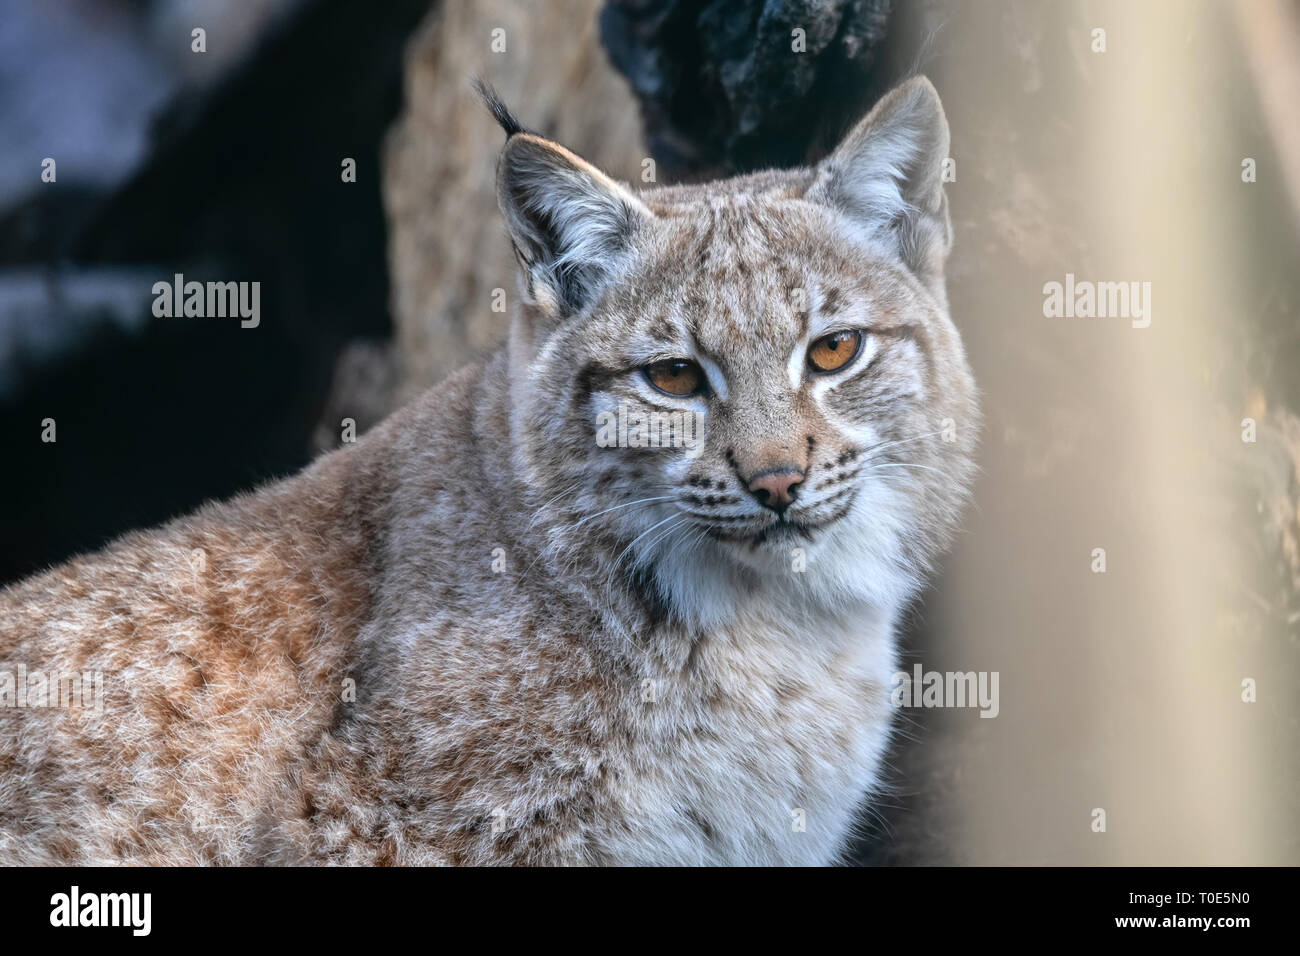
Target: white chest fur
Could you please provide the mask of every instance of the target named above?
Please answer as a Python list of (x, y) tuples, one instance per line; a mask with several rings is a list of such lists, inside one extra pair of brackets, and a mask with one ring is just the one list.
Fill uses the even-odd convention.
[(834, 862), (849, 836), (859, 808), (875, 784), (890, 730), (889, 679), (895, 667), (892, 615), (863, 609), (858, 615), (814, 616), (804, 628), (754, 617), (707, 635), (695, 650), (690, 665), (678, 673), (655, 675), (641, 713), (641, 735), (628, 754), (620, 794), (624, 818), (599, 841), (610, 862), (647, 864), (818, 865)]

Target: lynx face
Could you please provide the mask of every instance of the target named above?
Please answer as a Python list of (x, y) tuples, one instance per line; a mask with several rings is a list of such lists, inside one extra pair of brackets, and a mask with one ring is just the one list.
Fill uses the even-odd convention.
[(500, 163), (500, 196), (523, 270), (527, 304), (514, 343), (522, 383), (515, 392), (516, 425), (537, 496), (575, 525), (606, 528), (620, 546), (620, 567), (647, 575), (671, 607), (692, 604), (690, 594), (721, 590), (719, 577), (780, 593), (793, 585), (802, 562), (818, 562), (824, 597), (841, 592), (893, 601), (914, 589), (935, 553), (945, 544), (969, 480), (976, 417), (972, 383), (957, 333), (948, 317), (941, 270), (951, 236), (939, 174), (949, 138), (941, 108), (929, 82), (916, 79), (888, 96), (825, 162), (812, 169), (766, 173), (693, 187), (631, 191), (554, 144), (525, 133), (511, 136)]

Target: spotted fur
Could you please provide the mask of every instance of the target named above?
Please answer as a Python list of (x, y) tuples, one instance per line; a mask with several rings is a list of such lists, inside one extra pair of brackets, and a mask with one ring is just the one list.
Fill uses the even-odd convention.
[[(630, 189), (522, 127), (510, 131), (498, 171), (502, 209), (521, 265), (521, 295), (507, 345), (300, 474), (79, 558), (0, 592), (0, 666), (104, 672), (104, 710), (0, 708), (0, 860), (7, 863), (684, 864), (832, 863), (879, 780), (888, 735), (896, 621), (952, 535), (969, 481), (977, 416), (972, 379), (946, 305), (942, 271), (951, 236), (938, 170), (947, 152), (947, 125), (932, 86), (918, 78), (891, 92), (822, 165), (688, 187)], [(600, 447), (600, 413), (622, 408), (693, 413), (704, 427), (694, 448)], [(709, 388), (689, 399), (656, 392), (641, 367), (672, 356), (699, 361)], [(804, 360), (811, 341), (836, 329), (861, 330), (861, 353), (841, 373), (813, 375)], [(803, 474), (792, 506), (779, 514), (749, 491), (754, 474), (791, 467)]]

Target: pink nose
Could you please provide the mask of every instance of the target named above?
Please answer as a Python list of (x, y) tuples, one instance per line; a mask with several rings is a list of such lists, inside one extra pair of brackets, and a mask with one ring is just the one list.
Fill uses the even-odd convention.
[(760, 473), (748, 481), (748, 489), (760, 503), (781, 513), (794, 501), (798, 487), (806, 477), (802, 471), (794, 468), (781, 468)]

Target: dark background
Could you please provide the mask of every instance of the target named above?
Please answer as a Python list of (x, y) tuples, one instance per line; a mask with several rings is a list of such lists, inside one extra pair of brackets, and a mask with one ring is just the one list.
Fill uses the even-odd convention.
[[(370, 5), (333, 1), (273, 4), (237, 53), (218, 19), (208, 20), (208, 56), (222, 62), (192, 76), (158, 53), (159, 46), (179, 47), (192, 61), (187, 24), (170, 19), (168, 2), (13, 1), (1, 20), (0, 137), (6, 156), (0, 206), (0, 435), (5, 451), (3, 515), (0, 519), (0, 580), (19, 577), (134, 527), (152, 524), (306, 463), (339, 348), (351, 336), (385, 337), (391, 329), (378, 170), (381, 136), (400, 108), (400, 51), (428, 4), (400, 0)], [(150, 288), (178, 272), (197, 280), (261, 281), (260, 327), (242, 330), (237, 319), (154, 319)], [(340, 182), (341, 158), (354, 157), (361, 172), (355, 185)], [(57, 183), (40, 182), (41, 159), (57, 159)], [(44, 418), (56, 419), (58, 442), (39, 441)]]

